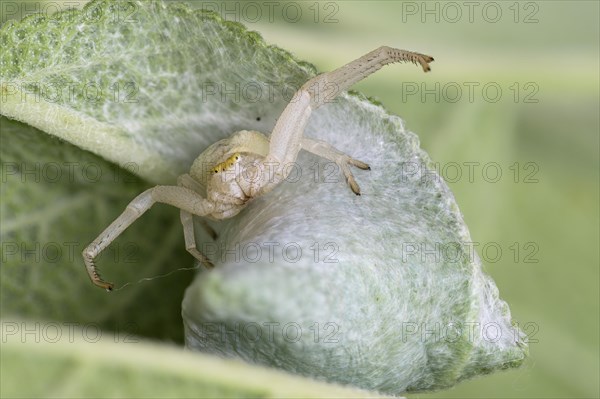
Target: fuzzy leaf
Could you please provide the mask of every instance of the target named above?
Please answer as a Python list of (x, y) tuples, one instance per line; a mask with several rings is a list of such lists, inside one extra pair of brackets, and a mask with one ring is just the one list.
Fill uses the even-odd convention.
[(417, 137), (404, 129), (401, 119), (360, 98), (346, 95), (313, 113), (306, 132), (371, 165), (371, 172), (356, 171), (363, 195), (356, 197), (332, 164), (303, 152), (294, 168), (299, 172), (270, 194), (252, 202), (233, 220), (227, 220), (218, 241), (202, 247), (216, 265), (215, 270), (200, 273), (186, 294), (182, 306), (188, 347), (282, 368), (296, 373), (391, 394), (446, 388), (467, 377), (520, 365), (527, 353), (523, 334), (512, 324), (507, 304), (499, 299), (496, 285), (484, 273), (465, 224), (451, 192), (435, 172), (427, 155), (420, 149)]
[[(8, 21), (0, 32), (0, 87), (2, 91), (2, 114), (27, 123), (120, 165), (135, 165), (135, 173), (153, 183), (173, 183), (178, 175), (188, 171), (192, 161), (209, 145), (237, 130), (253, 128), (265, 130), (272, 125), (297, 86), (306, 80), (313, 69), (293, 61), (287, 52), (265, 44), (258, 34), (246, 31), (241, 24), (222, 21), (216, 14), (200, 11), (192, 12), (187, 6), (156, 1), (133, 1), (127, 2), (93, 1), (81, 11), (67, 11), (49, 16), (32, 15), (19, 22)], [(252, 100), (253, 107), (244, 106)]]
[[(500, 300), (494, 283), (483, 274), (478, 257), (469, 249), (470, 237), (452, 194), (433, 170), (415, 135), (404, 130), (401, 120), (359, 96), (345, 95), (314, 113), (306, 132), (371, 165), (373, 171), (356, 173), (364, 195), (353, 197), (336, 168), (304, 153), (299, 159), (296, 175), (269, 194), (252, 202), (238, 217), (213, 225), (221, 233), (216, 244), (202, 238), (202, 249), (212, 257), (217, 270), (200, 273), (186, 293), (183, 306), (187, 345), (191, 348), (244, 359), (335, 382), (391, 393), (447, 387), (466, 377), (520, 364), (527, 353), (521, 332), (512, 328), (507, 304)], [(134, 165), (134, 172), (151, 183), (172, 183), (208, 145), (240, 129), (269, 132), (295, 89), (315, 73), (313, 68), (295, 60), (286, 52), (266, 45), (258, 35), (210, 14), (179, 5), (156, 2), (116, 2), (97, 0), (81, 11), (59, 14), (53, 17), (36, 16), (2, 27), (0, 52), (2, 113), (36, 127), (120, 165)], [(134, 238), (156, 247), (144, 250), (144, 257), (159, 253), (157, 239), (143, 233)], [(157, 312), (144, 303), (133, 319)], [(174, 257), (168, 262), (173, 270), (187, 264)]]
[[(0, 376), (3, 382), (0, 391), (1, 397), (123, 397), (213, 398), (217, 397), (238, 398), (282, 398), (286, 397), (323, 398), (327, 397), (344, 398), (374, 398), (373, 393), (318, 382), (258, 367), (253, 367), (238, 361), (220, 359), (212, 356), (186, 353), (175, 347), (142, 340), (137, 337), (124, 334), (99, 334), (94, 330), (83, 330), (64, 327), (52, 322), (35, 323), (18, 320), (2, 320), (2, 350), (0, 354), (0, 362), (10, 367), (2, 367)], [(28, 344), (23, 344), (23, 330), (29, 331)], [(33, 338), (37, 331), (39, 342), (33, 344)], [(22, 383), (25, 376), (27, 383)]]
[[(90, 283), (80, 254), (84, 247), (93, 240), (100, 230), (114, 219), (134, 196), (148, 186), (141, 179), (96, 156), (29, 126), (0, 116), (1, 205), (0, 230), (2, 238), (0, 308), (3, 317), (14, 316), (55, 320), (82, 325), (93, 323), (107, 330), (119, 330), (147, 336), (182, 341), (180, 309), (183, 288), (191, 282), (191, 272), (175, 274), (168, 278), (134, 285), (111, 295), (97, 289)], [(134, 225), (99, 257), (99, 264), (118, 281), (137, 282), (142, 277), (164, 274), (171, 271), (169, 263), (175, 261), (182, 263), (191, 262), (190, 257), (181, 250), (182, 234), (177, 212), (167, 207), (157, 207), (149, 216), (155, 220), (145, 219)], [(164, 285), (171, 285), (172, 295), (163, 296)]]
[[(2, 313), (53, 318), (80, 323), (98, 322), (107, 329), (125, 329), (137, 334), (182, 340), (180, 302), (191, 274), (178, 273), (166, 281), (155, 280), (108, 296), (90, 285), (80, 257), (81, 250), (119, 214), (133, 197), (153, 183), (173, 183), (176, 176), (188, 170), (193, 159), (208, 145), (245, 126), (268, 131), (286, 102), (283, 96), (294, 93), (294, 82), (304, 81), (310, 68), (293, 62), (285, 51), (267, 46), (257, 34), (246, 32), (240, 24), (226, 23), (213, 13), (193, 12), (185, 5), (143, 1), (131, 2), (94, 1), (80, 11), (71, 10), (51, 15), (32, 15), (20, 21), (8, 21), (0, 30), (0, 114), (27, 124), (1, 117), (2, 203)], [(100, 258), (99, 264), (105, 275), (122, 284), (171, 272), (172, 264), (191, 266), (193, 258), (184, 252), (178, 213), (172, 209), (160, 205), (124, 233)], [(256, 82), (260, 82), (266, 101), (257, 101), (252, 108), (244, 107), (234, 95), (221, 96), (221, 90), (238, 83), (238, 76), (244, 76), (244, 94), (255, 96)], [(172, 294), (162, 299), (165, 284), (172, 285)], [(145, 306), (148, 318), (137, 314)], [(43, 135), (44, 131), (67, 142)]]

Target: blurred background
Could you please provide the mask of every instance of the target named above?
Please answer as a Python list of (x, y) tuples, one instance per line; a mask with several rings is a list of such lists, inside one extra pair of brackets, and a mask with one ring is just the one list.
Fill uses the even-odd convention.
[(417, 67), (389, 66), (353, 88), (382, 102), (386, 108), (404, 119), (408, 129), (416, 133), (455, 195), (487, 273), (493, 277), (514, 318), (530, 338), (530, 358), (522, 368), (463, 382), (451, 390), (409, 397), (549, 398), (598, 397), (599, 393), (599, 86), (599, 3), (595, 1), (418, 2), (406, 1), (207, 2), (189, 1), (191, 5), (217, 11), (227, 20), (240, 22), (263, 35), (266, 41), (292, 52), (296, 57), (314, 64), (321, 71), (329, 71), (384, 44), (435, 56), (431, 74), (425, 75)]

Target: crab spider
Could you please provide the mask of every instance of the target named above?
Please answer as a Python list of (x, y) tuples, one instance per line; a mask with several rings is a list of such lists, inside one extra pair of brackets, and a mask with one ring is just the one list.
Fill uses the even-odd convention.
[(352, 158), (322, 141), (303, 137), (303, 132), (312, 111), (335, 98), (339, 93), (388, 64), (396, 62), (410, 62), (421, 65), (425, 73), (430, 70), (429, 63), (433, 61), (432, 57), (418, 53), (383, 46), (336, 70), (318, 75), (307, 82), (298, 90), (277, 121), (270, 138), (259, 132), (243, 130), (235, 133), (229, 138), (216, 142), (203, 152), (194, 162), (189, 173), (179, 176), (177, 186), (159, 186), (146, 190), (131, 201), (123, 213), (104, 230), (82, 253), (88, 274), (94, 284), (111, 292), (113, 284), (102, 280), (95, 266), (94, 259), (130, 225), (155, 203), (164, 203), (180, 208), (186, 250), (207, 267), (212, 267), (211, 261), (196, 248), (192, 216), (202, 216), (214, 219), (224, 219), (234, 216), (242, 210), (251, 199), (269, 192), (286, 178), (291, 169), (284, 167), (297, 159), (298, 153), (302, 149), (334, 162), (340, 167), (351, 189), (355, 194), (360, 195), (360, 189), (351, 171), (350, 165), (365, 170), (371, 169), (367, 164)]

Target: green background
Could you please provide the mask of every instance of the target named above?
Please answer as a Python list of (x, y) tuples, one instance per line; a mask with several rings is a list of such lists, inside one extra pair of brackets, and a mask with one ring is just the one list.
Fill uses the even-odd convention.
[[(416, 397), (599, 397), (599, 329), (599, 71), (599, 3), (595, 1), (475, 2), (471, 23), (465, 3), (373, 1), (299, 2), (275, 2), (271, 21), (266, 3), (254, 2), (262, 14), (240, 2), (188, 2), (198, 7), (216, 8), (228, 20), (236, 20), (261, 33), (269, 41), (316, 65), (320, 71), (330, 70), (383, 44), (418, 51), (435, 56), (431, 74), (424, 75), (417, 68), (387, 67), (354, 88), (374, 97), (405, 120), (408, 128), (419, 135), (423, 147), (439, 166), (459, 204), (487, 271), (495, 280), (514, 317), (530, 336), (530, 358), (524, 367), (462, 383), (454, 389)], [(494, 87), (501, 87), (502, 93), (496, 102)], [(416, 87), (419, 92), (410, 95), (405, 89)], [(474, 163), (474, 175), (469, 176), (469, 163)], [(468, 86), (474, 87), (473, 98), (469, 98)], [(303, 16), (296, 20), (297, 4)], [(493, 23), (498, 8), (503, 14)], [(423, 98), (422, 82), (429, 91)], [(433, 12), (423, 14), (423, 6)], [(503, 174), (496, 182), (498, 169)], [(456, 87), (463, 89), (458, 97)]]

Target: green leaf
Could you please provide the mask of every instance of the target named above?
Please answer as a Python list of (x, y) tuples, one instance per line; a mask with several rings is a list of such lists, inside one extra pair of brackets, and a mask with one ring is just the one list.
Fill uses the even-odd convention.
[[(152, 1), (123, 2), (95, 1), (87, 5), (81, 12), (67, 11), (49, 16), (32, 15), (19, 22), (9, 21), (0, 32), (0, 86), (2, 90), (2, 114), (27, 123), (120, 165), (134, 163), (138, 175), (153, 183), (173, 183), (178, 175), (187, 171), (202, 149), (237, 130), (251, 128), (264, 129), (272, 125), (298, 85), (314, 72), (311, 68), (293, 61), (287, 52), (265, 44), (257, 33), (245, 31), (242, 25), (223, 21), (215, 14), (201, 11), (193, 12), (186, 6)], [(253, 107), (242, 106), (253, 100)]]
[[(160, 2), (121, 2), (99, 1), (88, 4), (81, 12), (71, 10), (51, 15), (32, 15), (19, 22), (9, 20), (0, 31), (0, 102), (2, 115), (27, 123), (30, 127), (2, 118), (2, 207), (3, 264), (2, 271), (2, 314), (38, 315), (81, 323), (96, 322), (109, 329), (128, 329), (138, 334), (182, 340), (180, 302), (191, 275), (179, 273), (168, 280), (141, 284), (110, 297), (90, 286), (79, 254), (123, 209), (128, 202), (148, 185), (129, 171), (152, 183), (173, 183), (176, 176), (188, 170), (192, 161), (208, 145), (245, 126), (267, 131), (286, 104), (285, 96), (293, 94), (296, 82), (305, 81), (309, 67), (289, 62), (291, 56), (283, 50), (268, 47), (255, 33), (245, 31), (241, 25), (223, 22), (216, 14), (190, 11), (187, 7), (175, 4), (168, 7)], [(127, 283), (173, 271), (172, 264), (192, 265), (192, 257), (184, 252), (178, 212), (160, 207), (130, 228), (100, 260), (100, 268), (117, 281)], [(258, 81), (264, 91), (264, 101), (256, 101), (254, 108), (242, 107), (237, 97), (220, 93), (236, 83), (251, 97)], [(164, 284), (173, 284), (172, 293), (163, 301)], [(148, 320), (138, 315), (140, 308), (151, 308)], [(41, 130), (67, 142), (43, 136)], [(241, 75), (247, 79), (240, 84), (235, 80)]]
[[(200, 245), (218, 267), (200, 274), (186, 292), (183, 308), (187, 346), (322, 379), (389, 393), (447, 387), (474, 375), (519, 365), (527, 354), (523, 334), (511, 325), (510, 314), (491, 279), (483, 274), (480, 260), (469, 245), (472, 241), (451, 192), (433, 169), (416, 136), (405, 130), (401, 120), (356, 94), (343, 96), (314, 113), (305, 132), (371, 165), (372, 171), (355, 173), (364, 194), (356, 198), (333, 166), (305, 153), (300, 156), (295, 174), (271, 193), (253, 201), (238, 217), (212, 225), (221, 234), (214, 244), (197, 229)], [(269, 132), (296, 88), (316, 72), (312, 66), (296, 61), (285, 51), (266, 45), (259, 35), (207, 12), (189, 10), (188, 6), (158, 2), (116, 2), (96, 0), (81, 11), (31, 17), (5, 25), (0, 31), (0, 87), (2, 114), (29, 124), (131, 171), (150, 183), (172, 183), (206, 147), (240, 129)], [(95, 297), (77, 257), (70, 264), (53, 269), (13, 262), (2, 268), (2, 283), (14, 288), (2, 298), (10, 314), (56, 315), (45, 308), (67, 309), (64, 317), (87, 322), (101, 318), (153, 325), (163, 317), (178, 319), (170, 304), (182, 297), (181, 285), (167, 288), (165, 280), (136, 285), (103, 302)], [(7, 218), (10, 242), (31, 244), (52, 237), (73, 237), (83, 246), (107, 225), (144, 184), (140, 179), (130, 185), (105, 176), (101, 181), (51, 184), (30, 181), (27, 167), (7, 169)], [(129, 267), (120, 258), (113, 267), (104, 258), (100, 266), (112, 281), (135, 282), (138, 276), (152, 276), (190, 264), (190, 256), (170, 255), (175, 245), (183, 249), (176, 212), (165, 210), (135, 224), (120, 241), (140, 244), (139, 268)], [(100, 159), (70, 146), (63, 153), (46, 150), (65, 145), (20, 127), (6, 137), (9, 162), (63, 162), (67, 159), (100, 163)], [(170, 336), (161, 329), (179, 327), (171, 320), (159, 324), (149, 335)], [(99, 169), (115, 172), (118, 168), (104, 161)], [(25, 258), (27, 251), (17, 246), (13, 254)]]
[[(3, 382), (0, 392), (2, 397), (134, 397), (213, 398), (217, 397), (240, 398), (280, 398), (287, 397), (322, 398), (326, 397), (347, 398), (374, 398), (373, 393), (323, 383), (230, 360), (226, 360), (206, 355), (192, 354), (171, 346), (142, 340), (135, 336), (112, 334), (69, 328), (54, 322), (36, 323), (19, 320), (2, 320), (1, 325), (3, 338), (0, 359), (3, 365), (0, 376)], [(23, 331), (29, 331), (24, 340)], [(39, 342), (34, 343), (36, 335)]]
[[(182, 341), (180, 309), (183, 288), (191, 281), (191, 273), (175, 274), (169, 278), (136, 285), (109, 295), (90, 284), (80, 253), (104, 226), (108, 225), (137, 193), (147, 188), (147, 184), (130, 173), (96, 156), (29, 126), (0, 116), (1, 209), (0, 232), (2, 239), (0, 306), (2, 316), (17, 315), (83, 324), (94, 323), (108, 330), (122, 330), (163, 339)], [(155, 221), (142, 220), (126, 231), (99, 259), (99, 263), (119, 281), (136, 283), (141, 277), (161, 275), (171, 271), (169, 262), (191, 263), (191, 258), (182, 251), (182, 234), (177, 212), (167, 207), (157, 207), (151, 214)], [(171, 296), (164, 296), (162, 292), (166, 283), (172, 286)]]

